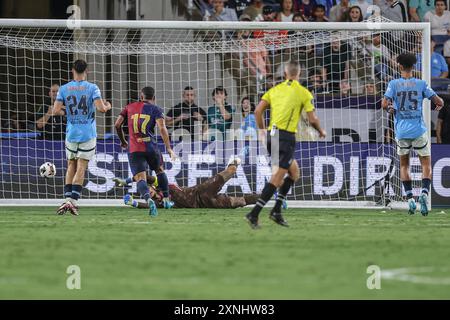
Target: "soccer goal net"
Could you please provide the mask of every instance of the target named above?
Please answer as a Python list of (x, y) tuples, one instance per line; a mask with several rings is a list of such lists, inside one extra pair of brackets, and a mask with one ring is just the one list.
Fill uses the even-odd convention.
[[(64, 20), (0, 20), (0, 55), (1, 161), (0, 204), (57, 203), (62, 198), (65, 172), (64, 119), (46, 115), (59, 87), (71, 80), (71, 62), (80, 58), (88, 62), (88, 80), (98, 85), (104, 99), (111, 101), (113, 108), (106, 114), (96, 114), (98, 137), (96, 156), (90, 162), (81, 198), (95, 204), (117, 203), (126, 192), (136, 192), (134, 184), (128, 189), (115, 188), (112, 177), (130, 177), (126, 151), (122, 150), (114, 129), (114, 121), (124, 106), (139, 99), (140, 88), (154, 86), (156, 93), (156, 104), (163, 108), (174, 149), (179, 154), (179, 159), (171, 163), (161, 142), (166, 170), (170, 182), (186, 187), (195, 185), (225, 168), (230, 158), (238, 156), (244, 160), (235, 177), (229, 180), (221, 191), (232, 195), (244, 193), (259, 193), (271, 175), (270, 160), (259, 145), (256, 127), (252, 113), (264, 92), (283, 80), (283, 64), (292, 59), (301, 65), (300, 82), (312, 92), (317, 113), (329, 136), (322, 141), (309, 125), (304, 114), (298, 129), (295, 155), (301, 170), (301, 177), (288, 196), (291, 205), (346, 206), (383, 206), (402, 199), (403, 193), (399, 176), (392, 120), (379, 106), (389, 80), (400, 75), (394, 58), (401, 52), (413, 52), (422, 57), (417, 69), (417, 77), (428, 79), (430, 58), (429, 29), (427, 24), (393, 23), (376, 18), (362, 23), (311, 23), (112, 21), (78, 21), (77, 28), (68, 27)], [(46, 161), (54, 162), (57, 169), (56, 177), (48, 179), (39, 176), (39, 166)], [(412, 157), (413, 178), (418, 188), (420, 178), (417, 158)], [(425, 122), (430, 123), (429, 109), (425, 107)]]

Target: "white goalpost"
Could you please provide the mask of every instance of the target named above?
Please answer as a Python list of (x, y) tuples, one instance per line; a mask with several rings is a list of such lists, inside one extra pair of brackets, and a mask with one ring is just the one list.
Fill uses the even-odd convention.
[[(301, 83), (313, 92), (316, 111), (329, 136), (322, 141), (304, 119), (298, 127), (296, 155), (301, 171), (301, 177), (288, 196), (289, 207), (385, 208), (403, 206), (403, 190), (399, 176), (399, 165), (393, 133), (392, 120), (379, 106), (388, 82), (400, 74), (394, 59), (401, 52), (412, 52), (421, 57), (416, 75), (430, 83), (430, 25), (426, 23), (395, 23), (376, 17), (360, 23), (313, 23), (150, 21), (50, 20), (0, 19), (0, 205), (59, 205), (62, 199), (66, 163), (63, 138), (64, 125), (60, 119), (51, 119), (41, 127), (37, 125), (52, 103), (51, 86), (67, 84), (71, 77), (71, 63), (79, 57), (88, 62), (88, 80), (99, 85), (103, 98), (112, 102), (112, 111), (97, 116), (98, 143), (95, 158), (90, 162), (80, 203), (84, 205), (118, 205), (126, 192), (137, 192), (134, 184), (129, 189), (115, 188), (112, 177), (129, 177), (128, 159), (114, 131), (114, 121), (124, 106), (139, 99), (139, 89), (148, 86), (155, 87), (156, 103), (177, 123), (168, 126), (174, 148), (180, 158), (172, 164), (164, 152), (165, 168), (170, 182), (186, 187), (195, 185), (225, 168), (230, 158), (240, 156), (243, 162), (236, 174), (220, 191), (232, 195), (260, 192), (271, 173), (270, 160), (259, 145), (252, 117), (241, 108), (244, 97), (256, 106), (263, 93), (282, 80), (284, 63), (293, 59), (301, 64)], [(176, 119), (180, 114), (171, 109), (182, 101), (185, 87), (191, 87), (195, 93), (195, 104), (203, 111), (201, 118)], [(226, 90), (226, 104), (232, 119), (224, 120), (219, 117), (213, 94), (218, 86)], [(413, 156), (411, 169), (415, 196), (420, 193), (420, 168), (418, 159)], [(39, 166), (46, 161), (53, 162), (58, 170), (55, 178), (47, 179), (40, 177)], [(430, 102), (425, 101), (424, 118), (430, 133), (431, 119)]]

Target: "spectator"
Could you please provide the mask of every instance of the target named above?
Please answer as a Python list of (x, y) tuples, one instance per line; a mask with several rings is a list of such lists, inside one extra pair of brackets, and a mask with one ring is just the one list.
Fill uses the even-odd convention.
[(446, 1), (444, 0), (435, 0), (435, 10), (428, 11), (424, 16), (424, 22), (430, 22), (431, 28), (431, 36), (443, 36), (450, 35), (450, 11), (447, 10)]
[(440, 144), (450, 144), (450, 106), (446, 105), (444, 105), (444, 107), (440, 110), (438, 114), (438, 118), (436, 126), (436, 133), (437, 143)]
[(446, 62), (444, 57), (441, 54), (434, 51), (436, 43), (432, 39), (431, 44), (431, 49), (432, 53), (431, 58), (431, 77), (438, 78), (447, 78), (449, 73), (448, 72), (448, 66)]
[(258, 136), (257, 129), (256, 120), (254, 115), (255, 105), (250, 101), (249, 97), (245, 97), (241, 99), (242, 116), (243, 118), (241, 127), (242, 133), (242, 138), (247, 139), (256, 140)]
[(367, 95), (377, 95), (376, 85), (372, 82), (366, 82), (364, 86), (364, 94)]
[(293, 20), (291, 21), (296, 22), (307, 22), (308, 20), (304, 17), (302, 13), (298, 12), (293, 15)]
[[(232, 121), (233, 107), (226, 102), (227, 92), (225, 88), (221, 87), (216, 87), (212, 93), (214, 104), (208, 108), (207, 117), (208, 124), (208, 128), (217, 130), (224, 135), (227, 129), (231, 129)], [(215, 140), (213, 136), (211, 140)]]
[(339, 85), (340, 89), (340, 92), (341, 96), (346, 97), (348, 97), (350, 95), (351, 91), (351, 87), (349, 82), (347, 81), (341, 81)]
[(338, 39), (334, 38), (330, 45), (325, 46), (324, 51), (324, 65), (327, 81), (331, 82), (329, 88), (333, 92), (339, 92), (340, 88), (339, 84), (342, 81), (347, 81), (349, 78), (349, 69), (350, 51), (349, 47), (347, 43), (343, 43)]
[(352, 6), (343, 17), (344, 20), (342, 21), (347, 22), (359, 22), (363, 21), (363, 14), (360, 7), (358, 6)]
[(308, 80), (305, 86), (306, 87), (314, 94), (322, 93), (326, 92), (326, 86), (323, 75), (323, 70), (319, 68), (314, 68), (309, 71), (308, 78)]
[(409, 12), (411, 19), (412, 22), (419, 22), (423, 21), (425, 14), (429, 11), (434, 9), (434, 1), (432, 0), (410, 0), (409, 3)]
[(311, 21), (316, 22), (328, 22), (328, 18), (326, 16), (326, 9), (324, 5), (319, 4), (314, 8), (313, 12), (313, 16), (311, 20)]
[(48, 95), (50, 98), (50, 104), (48, 105), (46, 113), (43, 113), (44, 109), (43, 108), (38, 111), (39, 118), (36, 122), (36, 129), (42, 132), (41, 138), (47, 140), (65, 140), (66, 125), (65, 120), (65, 111), (60, 115), (51, 116), (52, 108), (56, 98), (59, 88), (59, 84), (53, 84), (50, 88)]
[[(229, 71), (232, 75), (236, 82), (237, 96), (241, 97), (245, 95), (256, 98), (258, 90), (260, 89), (269, 70), (269, 63), (268, 54), (263, 39), (253, 38), (251, 30), (241, 30), (237, 32), (236, 37), (238, 45), (242, 50), (234, 50), (224, 54), (223, 65), (225, 70)], [(250, 16), (242, 14), (239, 21), (251, 21)]]
[[(264, 23), (265, 22), (273, 22), (275, 19), (275, 13), (273, 10), (272, 6), (268, 5), (267, 5), (263, 7), (263, 12), (262, 14)], [(275, 36), (280, 32), (277, 30), (256, 30), (252, 35), (256, 38), (263, 38), (267, 36)]]
[(195, 103), (195, 92), (194, 87), (188, 86), (184, 88), (182, 96), (183, 101), (173, 107), (167, 114), (165, 120), (168, 128), (177, 129), (183, 129), (191, 133), (192, 141), (200, 133), (206, 130), (206, 127), (203, 127), (199, 130), (195, 130), (196, 125), (206, 124), (206, 112)]
[[(241, 82), (247, 83), (247, 94), (254, 98), (257, 94), (257, 91), (264, 82), (270, 70), (270, 66), (269, 55), (263, 40), (256, 38), (245, 40), (241, 45), (242, 48), (248, 48), (242, 53), (241, 60), (243, 64), (243, 69), (241, 66), (241, 78)], [(242, 74), (242, 70), (246, 71)]]
[(214, 8), (213, 13), (209, 20), (214, 21), (238, 21), (237, 15), (235, 10), (233, 9), (225, 8), (224, 5), (224, 0), (213, 0), (213, 4)]
[(294, 13), (293, 6), (293, 1), (291, 0), (281, 0), (281, 11), (277, 13), (276, 20), (283, 22), (292, 22), (293, 20)]
[[(296, 54), (297, 54), (297, 58), (301, 66), (301, 79), (309, 78), (311, 71), (311, 73), (318, 69), (321, 61), (318, 61), (316, 54), (317, 50), (316, 51), (316, 46), (312, 45), (305, 45), (307, 46), (302, 46), (298, 48)], [(317, 44), (318, 47), (323, 44)], [(325, 76), (325, 72), (321, 75)]]
[(263, 8), (264, 5), (263, 0), (253, 0), (251, 5), (246, 8), (243, 12), (243, 14), (250, 16), (252, 21), (257, 20), (262, 20)]
[(385, 18), (395, 22), (408, 22), (408, 17), (407, 10), (405, 5), (402, 1), (392, 0), (379, 0), (375, 3), (380, 7), (381, 15)]
[(352, 6), (357, 6), (360, 8), (363, 18), (370, 16), (372, 13), (373, 12), (368, 12), (369, 7), (373, 4), (372, 1), (372, 0), (367, 1), (365, 0), (353, 0), (351, 3)]
[(349, 0), (341, 0), (341, 2), (330, 9), (330, 13), (329, 20), (335, 22), (342, 21), (349, 9), (350, 9), (349, 4)]
[(444, 45), (443, 53), (445, 58), (446, 58), (448, 66), (449, 64), (450, 66), (450, 40), (447, 40)]
[(374, 34), (371, 43), (367, 47), (368, 52), (371, 54), (374, 62), (375, 75), (377, 78), (386, 80), (389, 74), (389, 67), (395, 65), (393, 58), (388, 49), (385, 45), (381, 43), (381, 34)]
[(10, 119), (5, 121), (3, 124), (3, 132), (10, 133), (20, 132), (22, 129), (21, 127), (19, 118), (18, 113), (13, 113), (10, 117)]
[(334, 0), (315, 0), (317, 5), (323, 5), (325, 8), (325, 15), (328, 19), (329, 13), (330, 15), (330, 10), (332, 7), (332, 6), (336, 4), (336, 1)]
[(295, 0), (294, 5), (294, 10), (303, 14), (303, 16), (307, 18), (308, 20), (312, 18), (313, 14), (313, 10), (316, 5), (317, 5), (316, 0)]
[(203, 20), (209, 20), (210, 18), (214, 13), (214, 11), (213, 0), (199, 0), (199, 2), (202, 18), (203, 16)]
[(252, 1), (253, 0), (227, 0), (224, 7), (235, 10), (238, 17), (240, 17), (243, 13), (246, 8), (251, 5)]

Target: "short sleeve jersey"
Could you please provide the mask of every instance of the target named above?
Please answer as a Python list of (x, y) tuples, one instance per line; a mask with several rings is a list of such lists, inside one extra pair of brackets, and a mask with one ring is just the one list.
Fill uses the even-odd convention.
[(384, 96), (392, 101), (395, 109), (395, 119), (394, 123), (395, 127), (395, 135), (397, 139), (416, 139), (425, 133), (427, 129), (423, 119), (423, 101), (425, 97), (429, 99), (436, 94), (427, 84), (424, 80), (413, 78), (401, 78), (399, 79), (391, 80)]
[(155, 147), (157, 141), (155, 136), (154, 129), (156, 124), (156, 120), (164, 117), (162, 110), (157, 106), (152, 104), (141, 102), (136, 102), (129, 104), (124, 108), (120, 114), (123, 117), (127, 119), (129, 131), (129, 153), (138, 152), (145, 152)]
[(62, 102), (66, 107), (67, 122), (66, 131), (66, 140), (69, 142), (82, 143), (97, 137), (96, 129), (95, 110), (94, 100), (101, 99), (101, 94), (97, 85), (86, 81), (76, 81), (74, 80), (60, 87), (55, 100)]
[(300, 84), (297, 80), (287, 80), (272, 88), (263, 95), (262, 99), (270, 104), (270, 117), (269, 130), (275, 125), (278, 129), (287, 131), (292, 133), (296, 133), (300, 116), (302, 111), (309, 112), (314, 111), (313, 96), (311, 92)]

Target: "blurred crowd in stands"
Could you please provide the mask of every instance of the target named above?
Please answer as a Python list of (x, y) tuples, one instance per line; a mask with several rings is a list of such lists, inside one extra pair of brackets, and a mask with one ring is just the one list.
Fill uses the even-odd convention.
[[(269, 30), (242, 30), (225, 36), (237, 41), (245, 49), (227, 53), (220, 56), (222, 68), (231, 74), (236, 84), (234, 106), (228, 102), (227, 88), (218, 86), (211, 91), (210, 106), (197, 106), (196, 101), (196, 88), (187, 85), (180, 95), (182, 101), (171, 108), (165, 104), (167, 126), (174, 132), (173, 139), (178, 140), (177, 131), (189, 132), (192, 139), (201, 136), (209, 140), (212, 132), (223, 134), (230, 128), (238, 129), (240, 137), (251, 139), (256, 138), (256, 125), (253, 113), (258, 100), (264, 92), (283, 79), (283, 62), (294, 59), (302, 64), (301, 82), (316, 95), (332, 95), (332, 99), (340, 99), (351, 96), (374, 96), (378, 101), (388, 81), (396, 76), (396, 53), (406, 50), (415, 50), (418, 59), (416, 69), (420, 71), (422, 60), (420, 40), (413, 37), (399, 39), (395, 32), (390, 33), (374, 32), (369, 36), (362, 36), (357, 39), (332, 38), (327, 44), (310, 44), (292, 49), (268, 49), (267, 39), (275, 40), (291, 35), (295, 35), (295, 31)], [(378, 15), (395, 22), (429, 22), (431, 26), (431, 67), (432, 87), (450, 99), (450, 82), (448, 69), (450, 64), (450, 13), (447, 0), (230, 0), (193, 0), (194, 4), (204, 21), (236, 21), (242, 23), (253, 21), (278, 22), (361, 22), (373, 15)], [(20, 122), (20, 114), (9, 112), (8, 120), (1, 122), (2, 132), (37, 131), (43, 139), (64, 139), (64, 117), (49, 117), (48, 108), (53, 103), (59, 84), (54, 84), (48, 91), (48, 105), (42, 106), (36, 114), (32, 123)], [(437, 142), (450, 141), (450, 113), (448, 103), (439, 115), (438, 134), (448, 135), (448, 141), (438, 136)]]

